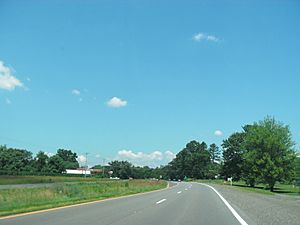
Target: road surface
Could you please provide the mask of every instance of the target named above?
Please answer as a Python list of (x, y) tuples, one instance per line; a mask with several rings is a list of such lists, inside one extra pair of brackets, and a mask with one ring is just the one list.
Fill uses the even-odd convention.
[(46, 212), (21, 216), (0, 220), (0, 225), (233, 225), (248, 224), (238, 220), (239, 215), (235, 212), (232, 212), (231, 205), (226, 205), (219, 195), (213, 190), (207, 186), (194, 183), (188, 183), (182, 182), (174, 187), (155, 192), (104, 201)]

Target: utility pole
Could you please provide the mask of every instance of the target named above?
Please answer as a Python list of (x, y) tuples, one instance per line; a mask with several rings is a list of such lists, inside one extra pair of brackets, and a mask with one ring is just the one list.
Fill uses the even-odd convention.
[(102, 170), (103, 177), (104, 179), (105, 171), (104, 173), (105, 167), (105, 159), (103, 157), (103, 161)]
[(86, 179), (87, 167), (87, 159), (88, 153), (86, 151), (85, 156), (85, 177)]

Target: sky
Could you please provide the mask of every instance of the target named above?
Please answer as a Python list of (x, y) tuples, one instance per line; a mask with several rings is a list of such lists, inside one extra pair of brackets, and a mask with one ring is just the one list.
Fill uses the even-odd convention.
[(88, 164), (93, 165), (114, 160), (128, 160), (136, 165), (158, 166), (166, 164), (191, 140), (204, 141), (208, 144), (215, 143), (219, 145), (233, 132), (240, 131), (243, 125), (262, 120), (268, 115), (290, 126), (297, 149), (300, 143), (300, 41), (300, 2), (296, 0), (222, 0), (217, 1), (141, 0), (65, 0), (37, 1), (0, 0), (0, 115), (1, 121), (0, 144), (30, 150), (35, 154), (42, 149), (50, 155), (60, 148), (71, 149), (79, 155), (79, 161), (83, 163), (88, 152)]

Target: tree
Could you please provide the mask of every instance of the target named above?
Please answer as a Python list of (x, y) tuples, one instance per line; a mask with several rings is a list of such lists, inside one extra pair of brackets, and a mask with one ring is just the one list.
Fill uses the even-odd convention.
[(217, 162), (215, 161), (219, 162), (221, 158), (221, 152), (219, 148), (216, 144), (215, 145), (214, 143), (210, 145), (208, 150), (210, 154), (210, 157), (212, 162)]
[(242, 147), (244, 139), (245, 133), (243, 132), (236, 132), (231, 135), (228, 139), (224, 140), (222, 144), (223, 152), (223, 161), (222, 173), (226, 178), (231, 177), (236, 181), (240, 180), (242, 176), (243, 160), (243, 156), (244, 152)]
[(245, 135), (243, 144), (245, 151), (245, 164), (246, 168), (249, 167), (249, 176), (256, 176), (267, 185), (272, 192), (274, 190), (274, 186), (277, 181), (287, 180), (290, 179), (293, 174), (295, 156), (295, 152), (293, 149), (294, 144), (291, 138), (291, 133), (289, 127), (277, 121), (274, 118), (268, 117), (263, 120), (249, 127)]
[(49, 172), (52, 173), (61, 173), (66, 170), (66, 169), (63, 159), (57, 154), (55, 155), (50, 157), (49, 160), (48, 167), (49, 165)]
[(295, 173), (294, 180), (296, 185), (299, 186), (300, 186), (300, 153), (298, 152), (295, 162)]
[(117, 161), (117, 160), (109, 163), (109, 164), (111, 168), (110, 168), (113, 172), (113, 176), (118, 177), (122, 179), (127, 179), (131, 177), (132, 177), (132, 164), (126, 161)]
[(36, 167), (37, 171), (42, 172), (47, 172), (48, 170), (48, 164), (49, 158), (43, 151), (39, 151), (36, 156), (35, 159), (35, 169)]
[(64, 166), (67, 169), (75, 169), (79, 167), (79, 164), (77, 160), (77, 154), (72, 152), (71, 150), (60, 149), (57, 151), (57, 155), (62, 158)]
[(210, 157), (210, 153), (208, 152), (207, 145), (205, 142), (200, 143), (194, 140), (188, 143), (184, 149), (177, 154), (175, 159), (172, 160), (169, 164), (168, 170), (168, 174), (171, 179), (183, 179), (187, 177), (198, 179), (208, 178), (208, 168), (211, 162)]
[(32, 163), (33, 159), (32, 158), (32, 153), (26, 150), (16, 149), (12, 148), (8, 148), (5, 146), (0, 146), (0, 170), (7, 171), (11, 173), (17, 173), (25, 171), (31, 171), (33, 170)]

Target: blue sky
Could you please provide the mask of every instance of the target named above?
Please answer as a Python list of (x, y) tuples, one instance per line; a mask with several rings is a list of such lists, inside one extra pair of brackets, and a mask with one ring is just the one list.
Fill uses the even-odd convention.
[(12, 147), (27, 148), (35, 153), (40, 150), (52, 153), (59, 148), (70, 148), (81, 155), (88, 151), (90, 165), (114, 159), (127, 159), (136, 164), (154, 166), (166, 163), (192, 139), (219, 144), (232, 133), (241, 130), (242, 125), (260, 120), (269, 115), (289, 125), (298, 148), (300, 141), (300, 88), (299, 40), (300, 32), (300, 2), (295, 0), (249, 1), (230, 0), (226, 1), (87, 1), (27, 1), (1, 0), (0, 5), (0, 112), (1, 120), (0, 143)]

